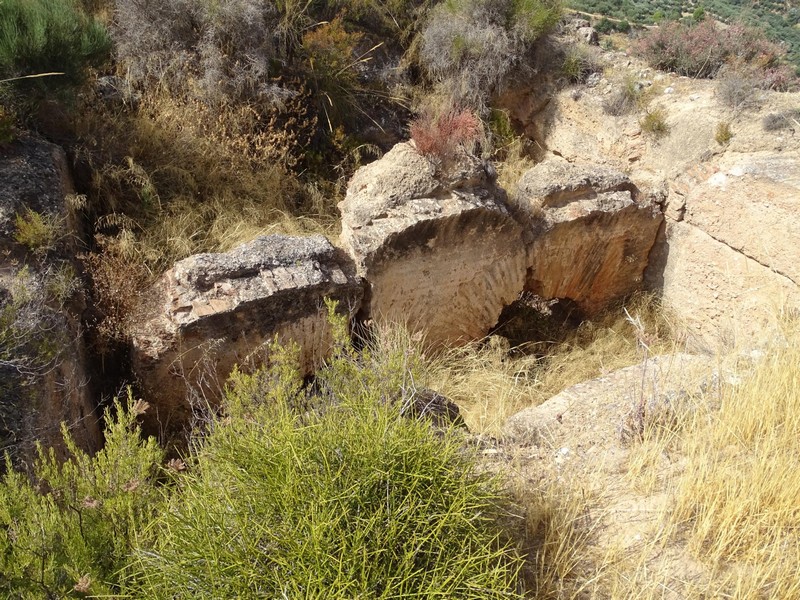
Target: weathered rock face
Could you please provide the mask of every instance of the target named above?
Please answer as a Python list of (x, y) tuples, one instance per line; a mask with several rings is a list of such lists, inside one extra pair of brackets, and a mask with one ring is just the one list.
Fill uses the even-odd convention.
[[(60, 452), (64, 450), (60, 427), (61, 421), (65, 422), (78, 445), (89, 451), (99, 448), (101, 437), (89, 383), (86, 352), (79, 319), (83, 301), (72, 263), (74, 230), (64, 199), (73, 189), (65, 155), (61, 148), (32, 136), (24, 136), (0, 149), (0, 446), (11, 451), (13, 457), (20, 462), (30, 462), (34, 455), (34, 442), (38, 440)], [(16, 215), (26, 215), (28, 210), (35, 211), (51, 229), (51, 239), (42, 239), (40, 248), (28, 248), (15, 239)]]
[(370, 286), (363, 312), (371, 318), (403, 322), (413, 331), (426, 331), (426, 342), (434, 346), (473, 340), (484, 336), (496, 322), (503, 307), (515, 299), (523, 288), (526, 265), (520, 227), (511, 216), (505, 204), (505, 195), (495, 184), (494, 170), (483, 161), (463, 153), (453, 160), (440, 165), (419, 154), (411, 142), (396, 146), (380, 160), (360, 169), (350, 182), (346, 198), (340, 205), (342, 216), (342, 244), (355, 260), (359, 273)]
[[(655, 71), (631, 56), (617, 52), (603, 55), (618, 77), (602, 78), (591, 87), (562, 90), (544, 103), (534, 89), (510, 90), (505, 107), (521, 129), (534, 136), (544, 148), (572, 162), (588, 161), (626, 172), (641, 189), (666, 189), (667, 193), (665, 233), (659, 236), (646, 276), (647, 285), (663, 295), (664, 302), (699, 347), (708, 349), (732, 345), (759, 345), (775, 337), (773, 325), (788, 308), (797, 307), (799, 228), (797, 217), (800, 141), (792, 128), (792, 121), (781, 115), (794, 115), (800, 94), (753, 91), (754, 106), (749, 111), (733, 111), (721, 102), (714, 83)], [(603, 108), (623, 84), (623, 76), (635, 78), (637, 86), (648, 91), (649, 109), (663, 109), (670, 131), (658, 139), (641, 131), (639, 111), (614, 117)], [(733, 136), (723, 144), (716, 140), (718, 126), (727, 125)]]
[(330, 332), (324, 298), (339, 301), (339, 310), (352, 315), (358, 309), (363, 291), (350, 262), (321, 235), (302, 238), (274, 235), (258, 238), (227, 253), (196, 255), (176, 263), (142, 300), (142, 315), (132, 337), (132, 366), (150, 403), (149, 425), (172, 431), (187, 424), (191, 408), (189, 392), (213, 403), (219, 399), (222, 384), (236, 363), (246, 367), (264, 362), (268, 354), (267, 344), (276, 337), (283, 343), (294, 341), (299, 345), (301, 370), (310, 374), (330, 350)]
[(548, 447), (571, 444), (570, 452), (577, 451), (591, 455), (601, 448), (612, 450), (618, 445), (607, 442), (629, 440), (649, 424), (655, 423), (680, 409), (680, 402), (717, 384), (719, 379), (715, 361), (709, 357), (686, 354), (654, 356), (640, 364), (617, 370), (605, 376), (574, 385), (539, 405), (525, 409), (509, 418), (503, 428), (503, 434), (508, 440)]
[(32, 136), (25, 135), (13, 142), (0, 147), (0, 247), (4, 250), (21, 250), (14, 240), (15, 226), (15, 217), (29, 209), (41, 214), (67, 220), (68, 214), (65, 205), (65, 196), (74, 192), (65, 153), (60, 147)]
[(518, 184), (517, 203), (521, 220), (527, 223), (526, 240), (529, 250), (529, 268), (525, 290), (547, 299), (555, 298), (572, 300), (586, 316), (598, 312), (611, 302), (632, 292), (641, 286), (649, 254), (663, 219), (660, 207), (651, 200), (643, 199), (636, 187), (625, 174), (597, 166), (572, 164), (562, 159), (551, 157), (527, 171)]
[(667, 209), (667, 228), (648, 275), (652, 287), (662, 290), (664, 302), (693, 334), (691, 342), (700, 347), (714, 349), (721, 344), (727, 348), (755, 345), (775, 337), (780, 316), (800, 305), (800, 152), (776, 152), (730, 153), (697, 167), (672, 182)]

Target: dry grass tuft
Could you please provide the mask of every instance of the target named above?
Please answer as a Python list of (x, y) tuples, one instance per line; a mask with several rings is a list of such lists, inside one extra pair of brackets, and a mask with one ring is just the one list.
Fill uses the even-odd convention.
[(498, 179), (498, 184), (504, 189), (513, 194), (519, 181), (524, 174), (535, 165), (535, 163), (526, 147), (525, 141), (520, 137), (514, 137), (508, 144), (503, 147), (503, 159), (497, 163)]
[(537, 396), (539, 360), (533, 356), (517, 359), (510, 358), (506, 348), (496, 342), (503, 338), (490, 338), (487, 343), (475, 343), (464, 347), (452, 349), (429, 361), (430, 386), (456, 403), (471, 431), (492, 434), (498, 433), (507, 418), (530, 405)]
[(174, 261), (198, 252), (223, 251), (261, 234), (277, 232), (298, 233), (329, 231), (333, 229), (335, 210), (334, 202), (308, 190), (291, 171), (294, 148), (306, 142), (294, 133), (281, 134), (269, 124), (258, 124), (245, 108), (219, 108), (213, 111), (201, 105), (176, 101), (164, 95), (154, 94), (144, 99), (138, 111), (131, 112), (95, 107), (81, 124), (95, 172), (92, 197), (95, 214), (104, 216), (96, 222), (99, 233), (113, 234), (121, 230), (116, 220), (108, 228), (109, 215), (125, 215), (123, 229), (130, 231), (135, 247), (133, 254), (155, 273), (167, 269)]
[[(570, 386), (639, 362), (643, 357), (635, 333), (621, 306), (612, 309), (592, 322), (586, 321), (576, 329), (561, 332), (561, 339), (549, 339), (529, 343), (511, 351), (500, 336), (452, 350), (429, 360), (430, 386), (458, 404), (471, 431), (496, 434), (508, 418), (522, 409), (539, 404)], [(671, 338), (669, 321), (653, 295), (640, 295), (631, 298), (625, 305), (630, 313), (640, 317), (649, 336), (651, 354), (669, 351), (675, 346)]]
[(723, 387), (718, 410), (711, 407), (697, 416), (685, 443), (687, 465), (678, 485), (672, 522), (684, 536), (691, 553), (721, 575), (720, 588), (738, 598), (768, 595), (775, 598), (800, 597), (800, 504), (800, 472), (796, 467), (800, 453), (800, 329), (790, 332), (784, 345), (771, 349), (740, 382)]
[(581, 585), (573, 586), (585, 560), (595, 523), (590, 516), (590, 509), (598, 500), (585, 492), (584, 488), (575, 480), (558, 480), (554, 478), (544, 480), (534, 487), (517, 485), (513, 493), (523, 512), (525, 523), (522, 539), (521, 550), (527, 561), (522, 574), (527, 593), (525, 597), (540, 600), (553, 600), (576, 597), (581, 591)]

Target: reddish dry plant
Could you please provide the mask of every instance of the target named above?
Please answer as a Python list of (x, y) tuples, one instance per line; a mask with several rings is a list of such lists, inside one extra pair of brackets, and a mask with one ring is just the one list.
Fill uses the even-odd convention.
[(425, 156), (441, 158), (452, 157), (459, 148), (464, 147), (470, 148), (477, 142), (481, 129), (480, 121), (470, 110), (453, 110), (438, 116), (426, 114), (413, 121), (410, 127), (410, 133), (418, 151)]
[(722, 30), (712, 19), (707, 19), (699, 24), (691, 26), (676, 22), (666, 23), (651, 31), (634, 45), (634, 51), (643, 57), (653, 66), (662, 70), (673, 70), (682, 75), (696, 77), (713, 78), (727, 65), (736, 67), (737, 71), (748, 71), (753, 84), (759, 88), (786, 91), (795, 86), (796, 80), (791, 68), (784, 61), (786, 52), (784, 48), (768, 39), (763, 31), (737, 23)]

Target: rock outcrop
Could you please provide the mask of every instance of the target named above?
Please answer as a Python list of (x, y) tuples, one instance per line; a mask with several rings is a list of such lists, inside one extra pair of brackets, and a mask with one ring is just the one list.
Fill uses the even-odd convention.
[(713, 349), (721, 344), (729, 348), (753, 345), (768, 341), (777, 334), (781, 316), (800, 307), (800, 156), (800, 152), (730, 153), (686, 173), (672, 182), (667, 209), (668, 220), (665, 234), (648, 275), (653, 287), (661, 290), (664, 302), (682, 321), (692, 335), (691, 341), (698, 347)]
[[(0, 446), (20, 462), (29, 462), (34, 456), (35, 440), (62, 452), (61, 422), (65, 422), (78, 446), (90, 451), (99, 448), (101, 437), (88, 377), (87, 358), (80, 322), (83, 300), (73, 261), (75, 231), (66, 202), (67, 195), (74, 192), (64, 152), (61, 148), (37, 138), (26, 135), (0, 148)], [(28, 233), (20, 235), (16, 216), (23, 218), (32, 227)]]
[(509, 418), (502, 429), (506, 440), (550, 448), (570, 444), (570, 452), (579, 451), (588, 455), (599, 448), (613, 448), (619, 444), (608, 442), (629, 440), (650, 424), (658, 424), (659, 419), (671, 419), (682, 409), (681, 402), (718, 384), (719, 375), (715, 370), (716, 362), (707, 356), (677, 354), (652, 357), (640, 364), (618, 370), (601, 377), (574, 385), (539, 405), (525, 409)]
[(496, 186), (493, 167), (474, 157), (462, 152), (455, 159), (438, 162), (421, 155), (411, 142), (397, 145), (381, 159), (358, 170), (350, 182), (346, 198), (340, 205), (342, 216), (341, 243), (355, 260), (359, 274), (367, 281), (369, 289), (363, 312), (373, 319), (403, 322), (413, 331), (424, 331), (427, 343), (434, 346), (469, 341), (482, 337), (495, 325), (504, 306), (515, 300), (523, 287), (526, 265), (521, 229), (506, 207), (504, 192)]
[[(733, 110), (722, 104), (713, 81), (697, 80), (656, 71), (627, 54), (613, 52), (603, 55), (618, 77), (600, 79), (595, 86), (561, 90), (544, 104), (534, 89), (508, 94), (514, 105), (505, 104), (515, 122), (549, 151), (574, 163), (585, 161), (626, 172), (641, 190), (665, 190), (666, 198), (664, 231), (657, 239), (645, 277), (645, 285), (661, 295), (666, 306), (698, 349), (709, 350), (725, 346), (757, 346), (774, 339), (777, 330), (773, 326), (788, 311), (800, 306), (797, 250), (800, 246), (800, 223), (796, 217), (800, 195), (800, 144), (792, 119), (800, 94), (753, 90), (752, 104), (747, 111)], [(649, 135), (641, 128), (641, 109), (615, 117), (605, 109), (624, 84), (632, 76), (651, 110), (662, 109), (669, 129), (661, 138)], [(730, 133), (729, 139), (716, 136), (719, 128)]]
[(592, 165), (577, 165), (555, 157), (550, 157), (525, 173), (518, 184), (516, 199), (520, 219), (527, 224), (525, 235), (529, 256), (526, 290), (545, 299), (568, 299), (574, 302), (585, 315), (597, 313), (613, 301), (622, 298), (641, 287), (645, 268), (663, 218), (660, 207), (650, 199), (646, 199), (626, 175), (610, 169)]
[[(268, 344), (276, 337), (281, 343), (294, 342), (299, 345), (301, 369), (307, 374), (313, 372), (330, 350), (331, 335), (324, 298), (338, 301), (340, 311), (352, 315), (357, 311), (363, 291), (350, 262), (323, 237), (318, 235), (304, 238), (273, 235), (258, 238), (227, 253), (196, 255), (180, 261), (162, 277), (142, 301), (143, 313), (132, 335), (132, 366), (151, 408), (147, 415), (148, 425), (168, 432), (187, 425), (194, 399), (212, 403), (218, 401), (223, 384), (234, 365), (255, 366), (268, 360)], [(190, 392), (198, 398), (188, 398)]]

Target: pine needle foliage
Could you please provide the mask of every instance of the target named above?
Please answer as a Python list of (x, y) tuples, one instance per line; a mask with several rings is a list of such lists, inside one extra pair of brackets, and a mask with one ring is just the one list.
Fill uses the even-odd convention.
[(0, 79), (55, 72), (53, 76), (17, 81), (16, 84), (56, 87), (81, 83), (88, 66), (99, 63), (106, 59), (111, 49), (111, 41), (105, 29), (100, 23), (88, 16), (71, 0), (4, 0), (0, 5)]
[(496, 519), (504, 501), (497, 480), (478, 472), (474, 457), (463, 448), (463, 440), (453, 432), (437, 433), (426, 423), (400, 416), (405, 391), (412, 386), (414, 358), (406, 351), (396, 350), (385, 355), (376, 347), (358, 355), (341, 334), (344, 328), (339, 320), (336, 348), (328, 366), (322, 370), (315, 400), (310, 406), (290, 350), (280, 351), (269, 369), (252, 375), (234, 374), (227, 392), (226, 415), (216, 421), (196, 451), (169, 508), (151, 527), (160, 533), (154, 546), (138, 553), (140, 575), (133, 596), (158, 598), (463, 598), (467, 599), (518, 598), (516, 590), (519, 561), (511, 547), (503, 541)]

